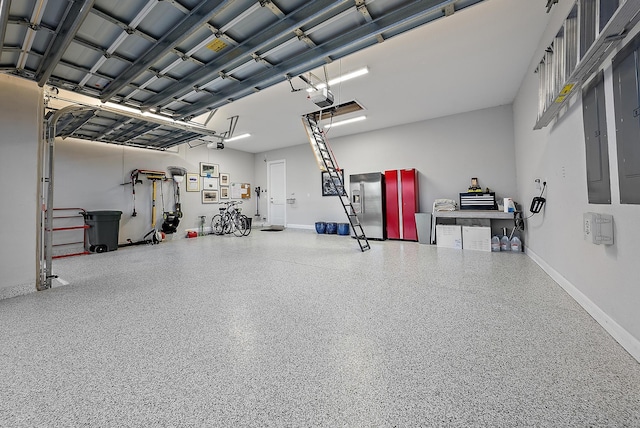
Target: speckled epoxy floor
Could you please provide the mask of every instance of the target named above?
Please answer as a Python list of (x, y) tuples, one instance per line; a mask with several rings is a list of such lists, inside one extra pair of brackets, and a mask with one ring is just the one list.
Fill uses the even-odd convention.
[(55, 261), (54, 272), (71, 284), (0, 301), (0, 427), (153, 426), (234, 427), (238, 426), (457, 427), (636, 427), (640, 426), (640, 365), (530, 259), (522, 254), (502, 254), (440, 249), (432, 246), (394, 241), (372, 242), (372, 250), (362, 254), (352, 238), (304, 231), (254, 232), (247, 238), (208, 236)]

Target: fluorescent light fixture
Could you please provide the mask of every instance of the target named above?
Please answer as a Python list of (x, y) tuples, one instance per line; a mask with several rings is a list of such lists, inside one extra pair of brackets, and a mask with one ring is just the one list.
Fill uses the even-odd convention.
[(142, 114), (142, 112), (138, 109), (115, 103), (109, 102), (103, 103), (103, 105), (107, 107), (125, 112), (127, 112), (137, 114)]
[(251, 136), (252, 135), (248, 133), (244, 133), (227, 139), (226, 137), (224, 140), (224, 142), (230, 142), (242, 139), (247, 138)]
[(333, 79), (329, 80), (329, 85), (333, 85), (364, 75), (369, 73), (368, 69), (369, 68), (365, 67), (364, 68), (356, 70), (352, 72), (345, 74), (340, 77)]
[[(365, 67), (348, 73), (336, 78), (329, 80), (329, 86), (330, 86), (364, 75), (369, 73), (368, 69), (369, 68)], [(321, 83), (314, 86), (319, 90), (324, 88), (327, 86), (326, 83)], [(313, 87), (306, 90), (310, 92), (314, 91)]]
[(150, 112), (144, 111), (144, 112), (138, 109), (124, 105), (110, 102), (106, 102), (106, 103), (101, 104), (107, 107), (124, 112), (131, 113), (171, 123), (175, 123), (176, 121), (170, 117)]
[(357, 122), (362, 121), (366, 119), (366, 116), (358, 116), (352, 118), (341, 121), (331, 123), (324, 125), (324, 128), (330, 128), (343, 125)]
[(172, 123), (176, 122), (172, 118), (154, 113), (148, 112), (144, 111), (146, 112), (142, 112), (142, 115), (148, 117), (154, 118), (160, 120), (166, 121)]

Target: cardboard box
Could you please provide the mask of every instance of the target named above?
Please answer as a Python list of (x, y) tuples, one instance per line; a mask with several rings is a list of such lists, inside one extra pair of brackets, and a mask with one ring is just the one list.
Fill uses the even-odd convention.
[(491, 227), (467, 226), (462, 226), (462, 239), (463, 249), (468, 250), (474, 250), (491, 252)]
[(462, 241), (461, 226), (457, 225), (436, 225), (436, 241), (438, 247), (460, 249), (462, 249)]

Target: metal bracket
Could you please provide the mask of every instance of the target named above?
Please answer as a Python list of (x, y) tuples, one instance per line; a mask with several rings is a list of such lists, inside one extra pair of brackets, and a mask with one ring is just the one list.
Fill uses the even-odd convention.
[(261, 57), (256, 53), (251, 53), (251, 56), (256, 63), (259, 63), (264, 65), (268, 67), (272, 67), (273, 65), (263, 58)]
[(310, 47), (313, 48), (317, 46), (304, 32), (304, 31), (298, 28), (297, 27), (294, 31), (298, 39), (306, 44)]
[(444, 7), (443, 11), (446, 17), (453, 15), (455, 12), (455, 5), (451, 3), (452, 4), (448, 4)]
[(275, 15), (280, 18), (282, 18), (286, 15), (271, 1), (269, 0), (262, 0), (259, 2), (262, 7), (266, 7), (267, 8)]

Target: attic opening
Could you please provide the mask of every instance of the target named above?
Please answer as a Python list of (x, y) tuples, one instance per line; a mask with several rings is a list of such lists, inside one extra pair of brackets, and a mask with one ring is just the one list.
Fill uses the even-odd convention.
[(365, 108), (358, 102), (354, 100), (337, 105), (328, 108), (322, 109), (308, 113), (308, 116), (310, 116), (317, 122), (329, 119), (363, 110)]

